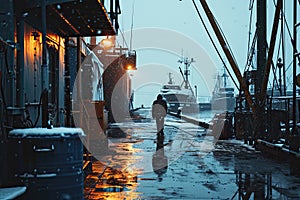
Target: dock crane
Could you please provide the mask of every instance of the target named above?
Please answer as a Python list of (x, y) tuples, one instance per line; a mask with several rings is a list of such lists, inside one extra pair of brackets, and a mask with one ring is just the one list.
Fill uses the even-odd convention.
[[(251, 109), (254, 122), (254, 127), (252, 135), (253, 139), (257, 139), (264, 134), (265, 130), (262, 118), (264, 118), (266, 114), (265, 110), (266, 102), (266, 93), (272, 61), (275, 46), (277, 30), (278, 30), (279, 22), (280, 15), (283, 3), (283, 0), (277, 0), (272, 29), (268, 52), (266, 58), (266, 29), (265, 31), (266, 23), (266, 19), (265, 12), (266, 6), (266, 1), (257, 1), (257, 7), (263, 12), (258, 12), (258, 28), (257, 32), (258, 37), (257, 41), (258, 47), (258, 62), (257, 71), (261, 74), (256, 77), (255, 86), (255, 94), (254, 99), (250, 93), (244, 77), (242, 75), (237, 64), (234, 59), (232, 54), (228, 47), (226, 42), (216, 22), (212, 12), (207, 4), (206, 0), (199, 0), (206, 15), (214, 32), (233, 71), (238, 81), (240, 86), (240, 90), (244, 93), (246, 100), (248, 104)], [(201, 17), (194, 0), (192, 0), (198, 12), (200, 19)], [(295, 123), (295, 117), (294, 119), (294, 125)]]

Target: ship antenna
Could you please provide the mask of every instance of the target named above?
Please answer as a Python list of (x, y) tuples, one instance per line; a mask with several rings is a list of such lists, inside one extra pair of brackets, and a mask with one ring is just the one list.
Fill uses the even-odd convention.
[(183, 58), (183, 59), (178, 61), (179, 63), (183, 63), (185, 68), (184, 71), (184, 76), (185, 88), (188, 89), (190, 85), (189, 83), (188, 76), (190, 75), (190, 71), (189, 68), (192, 62), (196, 62), (195, 61), (192, 57), (190, 60), (186, 57), (187, 58)]
[(134, 16), (134, 12), (135, 0), (133, 0), (132, 7), (132, 17), (131, 26), (130, 41), (130, 47), (129, 51), (133, 50), (132, 49), (132, 44), (133, 32), (133, 28)]
[(169, 80), (168, 84), (173, 84), (173, 80), (171, 75), (173, 74), (170, 72), (169, 73)]
[(223, 78), (223, 82), (225, 89), (227, 85), (227, 79), (228, 75), (226, 74), (226, 70), (224, 67)]

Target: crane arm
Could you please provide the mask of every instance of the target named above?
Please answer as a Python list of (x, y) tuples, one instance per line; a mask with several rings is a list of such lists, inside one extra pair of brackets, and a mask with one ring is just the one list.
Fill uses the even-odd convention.
[(215, 21), (212, 12), (209, 7), (205, 0), (200, 0), (200, 2), (206, 14), (211, 25), (226, 56), (229, 62), (231, 67), (237, 78), (241, 86), (241, 89), (244, 91), (246, 99), (248, 103), (252, 109), (253, 113), (256, 110), (253, 104), (251, 96), (249, 91), (244, 81), (238, 66), (233, 57), (226, 44), (225, 40), (222, 35), (220, 30)]

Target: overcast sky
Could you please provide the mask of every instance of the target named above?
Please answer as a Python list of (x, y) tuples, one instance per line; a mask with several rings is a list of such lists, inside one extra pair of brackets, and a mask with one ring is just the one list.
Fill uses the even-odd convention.
[[(192, 63), (190, 80), (192, 85), (197, 85), (198, 89), (198, 96), (206, 96), (211, 95), (214, 85), (216, 73), (222, 73), (223, 67), (222, 63), (217, 55), (202, 25), (191, 0), (126, 0), (120, 1), (121, 5), (122, 13), (119, 18), (121, 29), (126, 39), (126, 43), (121, 41), (122, 35), (119, 31), (118, 41), (121, 45), (131, 47), (137, 51), (138, 59), (138, 70), (132, 73), (133, 87), (135, 91), (136, 102), (136, 106), (142, 103), (146, 105), (155, 98), (162, 84), (166, 83), (168, 79), (168, 73), (173, 72), (176, 83), (181, 83), (181, 80), (178, 68), (181, 65), (177, 61), (183, 53), (184, 57), (194, 58), (196, 62)], [(208, 0), (207, 2), (220, 25), (230, 45), (241, 71), (244, 69), (246, 62), (248, 38), (249, 36), (249, 18), (250, 20), (249, 0)], [(274, 5), (273, 0), (268, 0), (268, 36), (269, 38), (274, 12)], [(196, 0), (199, 9), (214, 39), (214, 34), (198, 0)], [(286, 2), (286, 7), (288, 20), (291, 20), (292, 0)], [(255, 13), (256, 2), (255, 0), (253, 13), (252, 34), (253, 39), (256, 11)], [(225, 58), (224, 53), (222, 57)], [(214, 41), (218, 44), (217, 40)]]

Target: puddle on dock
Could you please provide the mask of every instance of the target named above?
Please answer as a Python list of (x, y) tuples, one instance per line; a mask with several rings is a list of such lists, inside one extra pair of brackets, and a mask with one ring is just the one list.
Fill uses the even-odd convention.
[[(191, 143), (191, 145), (185, 145), (192, 140), (197, 141), (204, 140), (205, 136), (203, 129), (199, 129), (194, 126), (186, 124), (182, 127), (182, 122), (176, 124), (176, 120), (173, 118), (167, 120), (163, 138), (156, 136), (154, 123), (125, 125), (131, 128), (124, 138), (111, 138), (110, 147), (110, 153), (105, 156), (105, 162), (97, 161), (93, 162), (92, 173), (88, 174), (85, 180), (85, 199), (239, 199), (300, 199), (300, 178), (291, 175), (290, 164), (270, 159), (263, 157), (260, 153), (236, 140), (222, 141), (217, 142), (209, 152), (202, 152)], [(173, 157), (180, 147), (180, 155)], [(189, 132), (185, 135), (179, 135), (183, 132)], [(179, 139), (183, 141), (175, 141)]]

